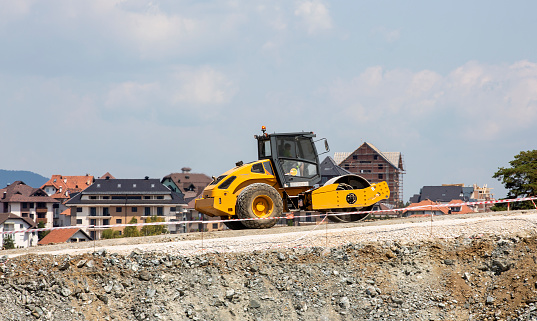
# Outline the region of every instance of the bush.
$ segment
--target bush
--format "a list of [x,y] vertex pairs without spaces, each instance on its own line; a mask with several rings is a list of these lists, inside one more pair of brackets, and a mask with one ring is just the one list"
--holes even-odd
[[[167,232],[167,229],[165,225],[147,225],[142,227],[140,234],[145,236],[154,235],[158,235],[163,234]],[[164,222],[164,218],[163,217],[151,216],[150,218],[146,219],[145,223]]]
[[12,235],[5,235],[3,242],[3,249],[14,249],[15,247]]
[[103,231],[100,238],[105,239],[120,238],[120,232],[116,230],[111,229],[107,229]]
[[[128,226],[124,228],[123,232],[123,236],[126,237],[136,237],[140,236],[140,233],[137,227],[135,226]],[[138,223],[138,220],[134,217],[127,223],[130,224],[134,224]]]

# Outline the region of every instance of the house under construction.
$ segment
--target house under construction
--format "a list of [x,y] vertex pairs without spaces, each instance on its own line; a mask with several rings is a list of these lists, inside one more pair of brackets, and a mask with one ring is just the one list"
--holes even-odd
[[334,156],[335,162],[341,167],[350,172],[361,176],[371,183],[376,183],[386,181],[390,190],[390,198],[385,202],[388,206],[399,207],[403,206],[403,176],[404,172],[403,161],[403,155],[399,152],[382,152],[370,143],[365,142],[357,149],[351,153],[344,153],[336,152]]

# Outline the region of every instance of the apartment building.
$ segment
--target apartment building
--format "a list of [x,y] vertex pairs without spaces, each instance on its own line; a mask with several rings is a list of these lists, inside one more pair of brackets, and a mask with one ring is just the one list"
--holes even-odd
[[[178,213],[182,212],[186,204],[182,195],[172,191],[166,186],[161,183],[159,179],[151,179],[147,177],[143,179],[96,179],[93,184],[65,203],[71,210],[71,225],[80,227],[94,239],[100,239],[102,231],[109,228],[122,232],[124,227],[120,226],[115,227],[112,225],[127,224],[134,218],[140,223],[153,216],[162,217],[166,223],[175,219]],[[176,226],[170,225],[168,229],[172,234]],[[113,227],[98,227],[110,225]],[[97,226],[95,229],[89,226]]]

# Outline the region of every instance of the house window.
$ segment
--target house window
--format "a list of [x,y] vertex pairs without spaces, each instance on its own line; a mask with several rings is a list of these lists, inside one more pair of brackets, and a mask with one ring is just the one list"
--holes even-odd
[[383,174],[378,174],[378,179],[383,179]]
[[122,219],[116,219],[116,224],[121,224],[122,223]]
[[157,207],[157,214],[158,216],[162,216],[163,214],[163,207]]
[[29,205],[30,208],[34,208],[34,203],[29,203],[30,207]]
[[90,225],[96,225],[96,219],[91,219],[90,221]]
[[83,208],[81,207],[77,207],[76,210],[76,212],[82,212],[83,210]]
[[82,224],[82,219],[77,219],[76,222],[76,224]]
[[213,223],[212,226],[213,229],[218,229],[218,223]]
[[110,200],[110,196],[103,196],[102,199],[108,200],[109,198]]
[[20,229],[24,229],[24,225],[22,224],[20,224],[19,227]]
[[116,212],[122,212],[122,208],[120,207],[116,207]]
[[29,208],[28,207],[28,203],[24,202],[22,204],[22,208],[25,209]]
[[374,155],[373,158],[374,160],[378,160],[378,155]]
[[145,216],[150,216],[151,214],[151,208],[149,207],[145,207],[144,212]]
[[354,155],[352,156],[353,160],[357,160],[358,159],[358,155]]
[[378,164],[378,169],[383,169],[383,164]]
[[344,164],[344,169],[348,170],[350,167],[350,165],[348,164]]
[[157,196],[156,199],[164,199],[164,196]]
[[109,213],[109,208],[105,208],[107,207],[103,208],[103,216],[107,216],[111,215]]
[[144,196],[144,199],[151,199],[151,196]]
[[108,219],[104,219],[103,221],[103,225],[110,225],[110,220]]
[[91,200],[95,200],[98,198],[95,196],[89,196],[89,199]]
[[133,212],[137,212],[137,207],[132,207],[131,210]]
[[176,212],[176,207],[171,207],[170,210],[170,212]]
[[95,207],[91,207],[90,210],[90,216],[96,216],[97,214],[97,208]]
[[4,231],[14,231],[14,224],[12,223],[4,223]]

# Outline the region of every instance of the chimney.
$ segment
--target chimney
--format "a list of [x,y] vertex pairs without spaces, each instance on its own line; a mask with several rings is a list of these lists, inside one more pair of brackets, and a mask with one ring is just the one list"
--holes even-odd
[[5,190],[3,193],[2,199],[5,199],[6,197],[7,192]]
[[149,176],[145,176],[145,180],[148,180],[149,178]]
[[180,170],[182,170],[182,173],[189,173],[191,170],[192,169],[188,167],[184,167]]

